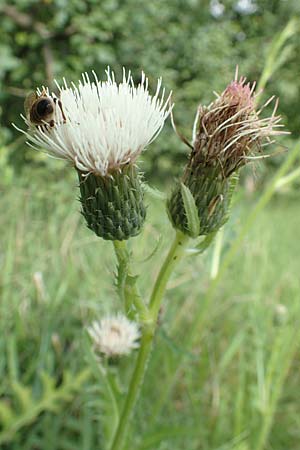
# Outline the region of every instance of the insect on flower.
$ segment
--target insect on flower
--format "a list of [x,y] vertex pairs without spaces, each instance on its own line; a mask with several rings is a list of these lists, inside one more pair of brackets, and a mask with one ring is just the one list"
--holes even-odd
[[[29,94],[25,102],[25,109],[27,117],[24,118],[26,125],[34,124],[38,126],[29,130],[18,130],[26,135],[29,144],[56,157],[70,161],[79,171],[106,176],[128,164],[133,164],[142,151],[154,141],[162,129],[171,109],[170,102],[170,94],[166,99],[161,79],[158,80],[157,88],[153,96],[149,93],[147,77],[142,73],[140,84],[135,85],[130,72],[123,71],[123,78],[120,84],[116,82],[114,73],[109,68],[106,72],[107,80],[99,81],[94,71],[92,80],[86,72],[77,84],[73,83],[67,84],[66,79],[62,85],[56,84],[60,94],[58,98],[49,92],[48,88],[39,89],[34,93]],[[46,122],[50,124],[46,134],[38,127]]]
[[48,95],[46,89],[44,89],[40,94],[36,92],[31,92],[26,96],[24,104],[24,108],[27,120],[30,123],[37,126],[49,125],[52,128],[55,124],[55,110],[57,105],[59,106],[64,122],[66,121],[62,106],[61,100],[56,97],[52,97]]
[[28,129],[24,130],[14,126],[26,136],[28,145],[71,163],[78,173],[82,207],[82,213],[86,220],[88,227],[101,237],[108,240],[124,240],[137,235],[141,230],[146,214],[146,208],[143,202],[144,190],[139,170],[136,162],[139,156],[159,135],[173,106],[170,100],[171,93],[166,97],[160,77],[153,95],[149,92],[148,79],[143,71],[139,83],[135,84],[130,71],[123,70],[122,80],[117,83],[114,73],[108,68],[106,72],[106,80],[101,81],[93,71],[91,80],[87,73],[83,73],[77,84],[64,81],[62,85],[56,84],[59,91],[58,98],[47,89],[43,88],[30,95],[25,102],[27,117],[22,117]]

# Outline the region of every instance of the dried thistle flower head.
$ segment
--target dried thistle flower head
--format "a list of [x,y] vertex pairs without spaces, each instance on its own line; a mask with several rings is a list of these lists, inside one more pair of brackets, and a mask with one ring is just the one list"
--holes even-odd
[[139,347],[140,332],[137,323],[129,320],[124,315],[119,314],[114,316],[109,316],[99,321],[95,321],[88,329],[88,332],[92,338],[95,350],[109,357],[115,357],[129,354],[133,350]]
[[152,97],[148,90],[148,80],[143,72],[139,84],[135,85],[130,73],[123,72],[123,79],[121,83],[117,83],[113,72],[107,69],[107,81],[99,81],[94,71],[92,82],[87,74],[82,74],[82,80],[76,85],[72,82],[69,86],[65,80],[63,86],[57,85],[59,92],[59,99],[46,88],[39,90],[33,97],[32,108],[37,108],[38,102],[50,100],[54,110],[51,116],[51,124],[41,119],[43,117],[41,108],[36,112],[42,125],[33,124],[30,120],[32,113],[23,118],[29,128],[29,131],[19,130],[26,135],[29,145],[42,150],[55,157],[69,161],[77,170],[80,184],[82,211],[88,225],[97,235],[110,240],[122,240],[138,234],[144,222],[146,211],[143,201],[143,194],[138,171],[135,165],[137,157],[159,134],[170,111],[170,96],[165,100],[164,89],[161,94],[161,79],[158,80],[156,92]]
[[[278,100],[275,101],[273,112],[270,117],[261,118],[261,112],[275,97],[271,97],[259,110],[256,105],[255,83],[247,83],[244,77],[238,78],[237,71],[235,78],[226,88],[221,95],[217,95],[217,99],[208,106],[199,106],[194,123],[193,132],[192,151],[181,182],[188,188],[193,196],[199,217],[200,223],[199,235],[206,235],[214,232],[222,226],[226,220],[231,197],[236,178],[234,174],[244,165],[251,160],[264,157],[261,153],[264,146],[272,143],[273,136],[287,133],[281,130],[280,116],[276,114],[278,106]],[[180,186],[176,187],[168,203],[169,215],[174,226],[185,233],[190,235]]]

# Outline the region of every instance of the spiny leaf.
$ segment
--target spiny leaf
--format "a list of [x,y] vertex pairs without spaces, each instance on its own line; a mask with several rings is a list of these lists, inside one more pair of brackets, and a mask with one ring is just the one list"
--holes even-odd
[[21,408],[14,408],[7,404],[7,400],[0,400],[0,422],[2,426],[0,434],[0,443],[8,442],[13,439],[18,431],[25,426],[31,423],[44,411],[52,411],[56,412],[60,410],[64,402],[72,399],[74,395],[80,388],[90,375],[90,371],[86,369],[76,375],[65,373],[63,383],[57,388],[54,381],[49,382],[49,375],[43,374],[43,386],[47,385],[46,390],[43,390],[39,398],[35,398],[32,392],[28,387],[23,385],[19,382],[13,383],[12,390],[12,405],[15,399],[21,404]]
[[14,382],[13,384],[12,382],[12,387],[13,391],[22,411],[26,411],[27,409],[31,407],[33,401],[32,400],[31,390],[28,387],[24,386],[18,382]]
[[181,193],[182,197],[188,225],[189,232],[192,237],[196,237],[199,235],[200,231],[200,221],[199,217],[198,212],[194,198],[189,188],[182,183],[181,184]]
[[[51,377],[45,372],[44,371],[40,373],[40,377],[42,382],[43,390],[46,395],[50,395],[53,390],[55,387],[55,380]],[[66,382],[66,379],[65,380]]]

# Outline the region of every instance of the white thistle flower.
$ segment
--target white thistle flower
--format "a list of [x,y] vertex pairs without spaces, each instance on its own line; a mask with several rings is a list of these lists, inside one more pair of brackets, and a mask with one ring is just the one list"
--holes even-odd
[[[55,108],[54,127],[44,126],[33,127],[29,120],[22,116],[29,128],[28,132],[19,129],[28,139],[28,144],[37,149],[42,149],[52,156],[69,161],[82,172],[98,174],[104,176],[128,163],[133,163],[141,152],[158,136],[171,109],[170,100],[171,93],[165,101],[164,88],[160,96],[162,81],[158,80],[156,92],[152,97],[148,90],[148,80],[143,72],[139,84],[135,87],[130,71],[127,76],[124,68],[123,73],[123,79],[121,83],[117,84],[114,73],[109,68],[106,72],[107,81],[99,81],[94,71],[92,82],[87,73],[82,75],[82,80],[76,85],[72,82],[69,86],[65,79],[63,88],[56,82],[60,93],[59,95],[66,120],[64,122],[62,112],[59,106]],[[48,89],[43,88],[50,97],[56,98],[55,94],[50,94]],[[42,91],[38,89],[36,94],[40,95]]]
[[119,315],[109,316],[98,321],[94,321],[90,327],[87,330],[93,341],[95,349],[104,354],[110,357],[125,355],[129,354],[134,349],[138,348],[139,345],[138,340],[140,337],[140,332],[137,323],[129,320],[125,316],[118,314]]

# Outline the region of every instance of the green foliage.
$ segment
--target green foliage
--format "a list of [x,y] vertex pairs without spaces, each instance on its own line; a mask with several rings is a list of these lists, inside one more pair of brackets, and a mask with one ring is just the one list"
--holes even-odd
[[[300,40],[298,19],[300,12],[298,0],[256,0],[257,10],[250,14],[241,14],[235,9],[236,0],[226,0],[224,15],[215,18],[210,11],[210,2],[206,0],[171,1],[157,0],[146,3],[140,0],[104,0],[100,2],[72,0],[44,0],[38,4],[32,0],[15,0],[8,3],[0,0],[0,53],[1,61],[0,78],[1,130],[6,142],[13,142],[18,134],[11,128],[11,121],[21,125],[19,115],[22,111],[25,94],[36,86],[45,84],[50,86],[54,77],[61,81],[63,77],[76,81],[82,72],[94,69],[101,75],[108,64],[114,68],[120,78],[122,66],[132,69],[134,77],[138,80],[142,69],[149,75],[150,86],[154,87],[157,77],[161,75],[167,90],[173,90],[173,99],[176,104],[174,112],[178,126],[186,136],[190,136],[195,110],[199,102],[207,103],[213,99],[213,91],[221,91],[233,76],[236,64],[240,66],[240,73],[246,75],[252,80],[258,80],[267,60],[267,65],[262,82],[269,80],[264,96],[274,94],[280,97],[280,112],[291,131],[297,134],[298,128],[300,79],[297,75]],[[186,160],[186,153],[169,126],[164,132],[161,138],[144,157],[143,169],[157,177],[180,173],[180,165]],[[19,167],[36,160],[38,156],[21,142],[10,152],[10,163]],[[275,29],[279,34],[273,38]]]
[[[13,440],[18,432],[24,427],[36,420],[41,413],[48,411],[57,414],[61,411],[63,403],[67,401],[70,402],[82,387],[84,382],[88,379],[89,370],[84,370],[75,376],[67,372],[63,375],[63,381],[60,386],[56,387],[56,380],[54,379],[45,372],[41,372],[42,391],[39,397],[35,398],[34,394],[30,388],[17,381],[13,382],[11,388],[11,397],[0,400],[0,423],[1,427],[0,434],[0,444]],[[17,406],[12,406],[13,403]]]
[[0,150],[0,168],[1,176],[2,180],[1,181],[3,185],[11,185],[13,181],[13,177],[14,173],[13,167],[9,164],[9,152],[7,147],[1,147]]
[[299,26],[299,20],[292,18],[288,23],[284,29],[274,38],[268,52],[266,62],[257,87],[258,91],[265,89],[267,83],[278,69],[286,63],[290,58],[294,47],[292,44],[286,45],[290,38],[297,33]]
[[[295,238],[299,225],[299,201],[279,196],[273,203],[262,209],[215,295],[215,300],[208,305],[205,316],[195,332],[192,346],[186,341],[199,310],[205,307],[204,290],[209,282],[211,250],[199,258],[185,258],[170,283],[156,338],[155,348],[133,425],[131,448],[152,450],[212,448],[217,449],[253,449],[267,439],[274,450],[297,448],[299,423],[299,376],[296,362],[299,356],[299,242]],[[72,450],[104,449],[112,434],[132,369],[133,359],[129,358],[110,368],[109,384],[95,355],[82,335],[82,328],[120,306],[117,295],[111,284],[110,269],[114,264],[110,243],[98,239],[86,229],[82,220],[78,223],[80,204],[74,200],[77,180],[66,180],[51,173],[40,178],[38,170],[35,177],[15,179],[13,190],[1,187],[3,213],[0,219],[0,229],[3,236],[0,245],[0,287],[1,291],[0,346],[1,405],[12,408],[13,426],[19,419],[28,418],[15,432],[10,431],[11,440],[2,444],[4,450]],[[160,229],[163,236],[170,236],[171,227],[162,211],[161,199],[149,199],[148,213],[153,225],[146,224],[142,241],[133,239],[131,249],[136,257],[136,266],[143,291],[148,291],[161,259],[160,251],[141,266],[140,260],[152,251]],[[230,250],[233,231],[238,237],[249,211],[254,210],[253,201],[241,193],[241,200],[233,206],[231,222],[224,229],[223,259]],[[92,374],[76,389],[71,389],[88,365]],[[47,395],[40,377],[41,372],[51,379],[51,396]],[[21,387],[21,397],[29,397],[31,407],[22,408],[16,383]],[[165,238],[160,246],[163,251],[170,244]],[[57,406],[54,412],[46,407],[54,401]],[[278,305],[285,305],[286,313],[284,318]],[[66,389],[71,397],[65,398]]]

